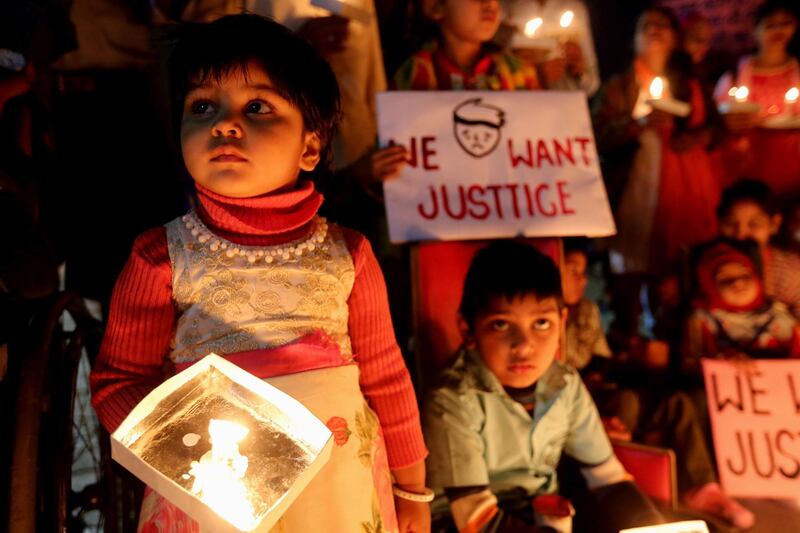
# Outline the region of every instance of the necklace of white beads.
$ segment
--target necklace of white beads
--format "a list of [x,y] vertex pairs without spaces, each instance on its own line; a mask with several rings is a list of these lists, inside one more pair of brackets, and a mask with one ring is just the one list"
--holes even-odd
[[239,245],[214,235],[200,219],[194,211],[191,211],[181,218],[185,226],[197,240],[200,244],[207,245],[212,252],[217,252],[222,249],[229,259],[238,256],[245,257],[250,264],[262,259],[268,264],[281,259],[285,261],[302,256],[305,253],[313,252],[317,248],[326,249],[324,243],[328,230],[328,225],[325,217],[315,216],[312,222],[314,227],[307,237],[302,239],[281,245],[260,247]]

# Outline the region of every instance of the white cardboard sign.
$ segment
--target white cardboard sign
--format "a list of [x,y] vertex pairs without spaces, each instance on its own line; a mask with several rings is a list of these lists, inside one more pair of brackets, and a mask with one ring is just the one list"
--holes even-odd
[[616,231],[603,183],[585,95],[579,92],[533,91],[443,91],[431,92],[398,91],[379,93],[377,98],[380,145],[401,144],[409,150],[408,164],[400,177],[385,183],[384,188],[391,241],[396,242],[427,240],[456,240],[522,236],[609,236]]
[[799,499],[800,495],[800,360],[754,360],[746,367],[721,360],[706,360],[702,362],[720,480],[727,494],[742,497]]

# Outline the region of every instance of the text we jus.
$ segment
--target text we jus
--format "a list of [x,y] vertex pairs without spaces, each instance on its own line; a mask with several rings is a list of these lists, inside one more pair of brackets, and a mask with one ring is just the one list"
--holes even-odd
[[[547,170],[572,167],[591,168],[594,151],[591,137],[573,136],[560,138],[516,139],[510,138],[502,142],[486,137],[483,144],[470,140],[459,140],[466,153],[477,160],[494,151],[494,146],[485,154],[487,144],[496,143],[497,153],[491,157],[506,157],[508,167],[517,179],[510,179],[505,183],[494,183],[486,185],[443,182],[429,185],[420,194],[421,200],[417,206],[418,215],[426,220],[444,219],[459,220],[511,219],[546,218],[575,214],[575,210],[571,203],[570,183],[565,180],[547,180]],[[406,140],[391,139],[389,145],[403,144],[408,151],[407,163],[409,167],[434,174],[444,173],[438,136],[410,137]]]
[[712,372],[710,378],[709,409],[722,416],[743,415],[747,420],[780,418],[794,422],[783,424],[770,424],[770,429],[754,429],[752,424],[744,424],[726,437],[735,440],[733,449],[720,466],[735,476],[757,476],[764,479],[780,478],[800,481],[800,372],[789,372],[769,380],[758,370],[724,377]]

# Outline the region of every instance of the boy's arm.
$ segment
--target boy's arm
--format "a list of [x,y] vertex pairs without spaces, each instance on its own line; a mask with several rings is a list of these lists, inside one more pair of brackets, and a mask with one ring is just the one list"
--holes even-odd
[[571,404],[569,410],[569,433],[563,451],[584,465],[581,470],[589,488],[593,489],[622,481],[629,480],[630,476],[615,456],[596,407],[581,379],[575,376],[568,383],[566,387],[571,396]]
[[404,469],[424,460],[427,454],[422,434],[416,398],[409,374],[394,335],[388,303],[386,288],[381,270],[367,240],[358,232],[341,228],[355,265],[355,279],[348,303],[349,311],[349,331],[354,356],[359,365],[361,390],[378,416],[387,447],[389,465],[392,470]]
[[137,403],[163,380],[163,366],[174,334],[175,312],[172,300],[171,266],[167,245],[165,228],[159,227],[144,233],[134,243],[132,252],[114,288],[106,331],[90,380],[92,392],[92,402],[100,420],[108,431],[115,430]]
[[445,490],[454,521],[459,531],[479,531],[497,514],[497,499],[489,489],[488,468],[484,457],[485,445],[478,429],[482,423],[482,412],[471,400],[448,388],[440,388],[433,392],[425,406],[424,426],[426,441],[430,451],[428,459],[428,479],[432,487]]

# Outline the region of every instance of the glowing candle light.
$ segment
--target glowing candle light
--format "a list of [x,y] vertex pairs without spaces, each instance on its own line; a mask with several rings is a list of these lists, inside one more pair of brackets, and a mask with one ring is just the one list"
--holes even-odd
[[543,19],[540,17],[536,17],[526,22],[524,29],[524,34],[528,37],[533,37],[537,31],[543,24]]
[[574,17],[574,12],[570,10],[562,12],[559,23],[562,28],[567,28],[572,24]]
[[246,531],[254,528],[257,523],[253,506],[248,495],[248,491],[243,482],[244,475],[248,467],[248,458],[239,453],[239,443],[250,431],[245,427],[232,421],[210,419],[209,432],[212,446],[210,451],[206,452],[199,461],[192,461],[189,474],[195,478],[191,491],[223,518],[240,529]]
[[796,87],[791,87],[785,94],[785,104],[789,105],[793,105],[797,102],[800,95],[800,90]]
[[736,89],[734,93],[734,97],[736,101],[742,103],[747,101],[749,97],[749,90],[747,86],[741,86]]
[[649,92],[652,99],[661,99],[663,96],[665,85],[664,81],[661,77],[657,76],[652,80],[649,88]]
[[730,88],[728,92],[729,97],[734,98],[737,90],[739,89],[735,86],[734,86]]

